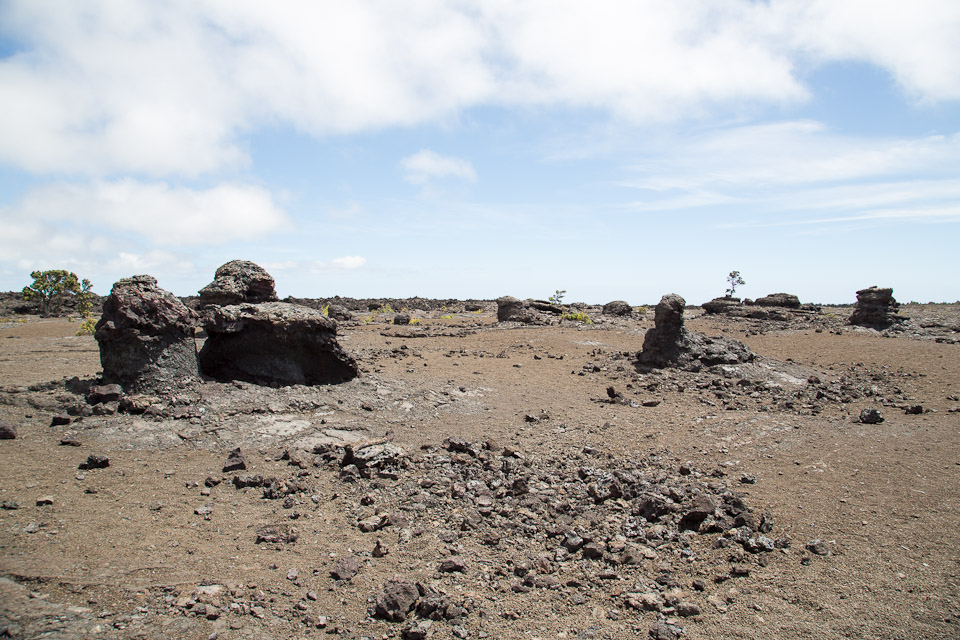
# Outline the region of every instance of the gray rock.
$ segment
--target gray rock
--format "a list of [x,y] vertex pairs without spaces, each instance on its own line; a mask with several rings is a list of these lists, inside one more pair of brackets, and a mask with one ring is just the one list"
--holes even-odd
[[603,307],[602,311],[603,315],[620,316],[630,316],[633,310],[631,306],[627,302],[620,300],[617,300],[606,303]]
[[341,347],[336,339],[337,324],[320,312],[306,307],[280,302],[234,305],[214,309],[205,319],[204,326],[209,336],[199,355],[200,367],[203,373],[221,381],[242,380],[258,384],[303,385],[329,384],[349,381],[358,375],[357,363]]
[[197,322],[196,314],[169,292],[158,287],[156,279],[148,275],[139,275],[116,282],[103,305],[103,314],[96,326],[95,337],[99,345],[104,382],[120,384],[126,391],[145,391],[183,385],[199,379],[194,329]]
[[394,325],[409,325],[411,321],[410,315],[405,313],[398,313],[394,315],[393,322]]
[[123,395],[123,390],[121,386],[117,384],[109,384],[105,385],[98,385],[91,387],[87,397],[88,404],[93,405],[104,403],[118,402]]
[[678,640],[684,632],[681,627],[665,622],[656,622],[650,628],[648,633],[650,640]]
[[277,300],[274,278],[261,267],[253,262],[242,260],[234,260],[223,265],[215,271],[215,280],[199,291],[200,306],[218,305],[222,306],[246,303],[272,302]]
[[758,298],[754,301],[754,305],[766,307],[780,307],[794,309],[799,309],[801,305],[798,297],[792,294],[782,293],[775,293],[762,297]]
[[848,320],[848,324],[868,327],[882,330],[903,322],[904,318],[897,315],[900,306],[892,296],[892,288],[878,288],[873,286],[866,289],[857,291],[857,301],[855,309]]
[[359,571],[361,567],[360,563],[354,556],[347,556],[339,558],[330,573],[333,578],[337,580],[347,581],[352,579]]
[[241,470],[246,470],[246,465],[245,460],[239,447],[230,452],[222,470],[224,473]]
[[416,584],[402,579],[393,579],[385,582],[381,590],[376,596],[373,612],[374,617],[390,621],[399,622],[404,620],[413,608],[419,598],[420,594]]
[[881,412],[878,409],[870,407],[862,410],[859,415],[859,422],[866,424],[878,424],[883,422],[884,418]]
[[718,297],[703,304],[702,307],[707,314],[723,314],[728,313],[732,310],[741,306],[740,298],[728,297]]

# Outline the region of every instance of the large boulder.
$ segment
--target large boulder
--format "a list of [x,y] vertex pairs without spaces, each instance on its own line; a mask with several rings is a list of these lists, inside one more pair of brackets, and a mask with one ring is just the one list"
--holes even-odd
[[702,307],[705,313],[710,314],[726,314],[741,307],[741,303],[740,298],[730,297],[718,297],[703,304]]
[[892,288],[880,288],[873,286],[856,292],[857,302],[855,309],[849,318],[848,323],[852,325],[856,325],[874,328],[882,330],[903,322],[904,318],[898,316],[899,304],[892,296]]
[[604,304],[602,311],[603,315],[618,316],[630,316],[633,310],[631,306],[626,302],[622,300],[615,300]]
[[208,337],[198,356],[202,373],[218,380],[241,380],[264,385],[329,384],[347,381],[358,375],[356,361],[342,349],[336,339],[337,323],[318,311],[307,307],[281,302],[270,302],[259,304],[230,305],[214,309],[203,321]]
[[504,296],[497,299],[497,319],[501,322],[518,322],[526,324],[537,323],[540,319],[539,314],[523,301],[511,296]]
[[223,306],[244,303],[259,303],[276,301],[275,281],[269,273],[257,264],[244,260],[234,260],[223,265],[215,271],[215,280],[199,291],[200,306],[218,305]]
[[95,337],[99,344],[104,383],[119,383],[127,392],[137,392],[161,390],[199,380],[196,346],[194,332],[197,321],[196,314],[171,293],[157,286],[157,280],[150,275],[139,275],[117,281],[104,303],[103,314],[96,326]]
[[755,300],[754,304],[758,306],[769,307],[780,307],[794,309],[799,309],[801,306],[799,298],[793,294],[781,293],[773,293]]
[[662,297],[655,309],[655,327],[646,332],[641,353],[638,357],[640,364],[659,368],[674,367],[696,371],[705,366],[720,364],[733,364],[752,361],[756,356],[741,342],[723,337],[708,337],[702,334],[690,332],[684,326],[683,315],[685,308],[685,300],[677,294],[669,294]]

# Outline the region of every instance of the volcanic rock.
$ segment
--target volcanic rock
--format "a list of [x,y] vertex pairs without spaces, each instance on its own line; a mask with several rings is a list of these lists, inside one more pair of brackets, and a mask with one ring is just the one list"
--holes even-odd
[[602,311],[603,315],[622,316],[629,316],[632,312],[632,308],[627,302],[620,300],[617,300],[606,303],[603,307]]
[[0,439],[16,439],[17,435],[17,431],[16,426],[9,423],[5,421],[0,421]]
[[505,296],[497,299],[497,318],[499,322],[505,322],[510,321],[531,324],[539,322],[542,319],[536,311],[530,308],[526,302],[510,296]]
[[703,304],[702,307],[707,314],[723,314],[728,313],[733,309],[740,307],[740,298],[728,297],[718,297]]
[[108,457],[100,454],[90,454],[85,462],[81,463],[78,468],[82,470],[88,470],[106,468],[110,466],[110,462]]
[[256,303],[277,301],[274,278],[257,264],[244,260],[234,260],[223,265],[215,271],[215,280],[199,291],[200,306],[218,305],[223,306],[244,303]]
[[639,364],[661,368],[670,366],[695,371],[705,366],[749,362],[755,359],[755,355],[741,342],[723,337],[710,337],[688,331],[683,325],[683,315],[685,307],[685,300],[677,294],[669,294],[662,297],[655,310],[655,327],[647,331],[639,358]]
[[409,581],[394,579],[385,582],[380,592],[376,597],[374,608],[374,616],[385,620],[399,622],[404,620],[413,608],[420,596],[417,585]]
[[241,470],[246,470],[246,465],[245,460],[239,447],[230,452],[222,470],[225,473]]
[[859,416],[859,422],[866,424],[878,424],[884,421],[884,418],[879,410],[875,408],[867,408],[862,410]]
[[890,327],[895,324],[903,322],[904,318],[898,316],[899,303],[892,297],[892,288],[879,288],[874,286],[857,291],[857,304],[848,321],[849,324],[863,326],[882,330]]
[[142,391],[182,385],[199,379],[194,329],[197,319],[196,314],[169,292],[158,287],[156,279],[148,275],[138,275],[116,282],[104,303],[103,315],[96,326],[95,337],[99,344],[104,382],[120,384],[126,391]]
[[87,399],[88,404],[94,405],[103,403],[116,402],[120,400],[123,394],[122,388],[117,384],[110,384],[106,385],[99,385],[91,387]]
[[259,304],[232,305],[213,309],[203,323],[209,336],[199,355],[200,367],[203,373],[221,381],[241,380],[258,384],[303,385],[329,384],[347,381],[359,375],[356,363],[340,346],[336,339],[337,326],[335,321],[310,308],[282,302],[270,302]]
[[754,305],[768,307],[781,307],[795,309],[799,309],[801,305],[798,297],[792,294],[782,293],[775,293],[762,297],[758,298],[754,301]]
[[405,313],[399,313],[394,315],[393,322],[394,325],[409,325],[411,321],[410,315]]

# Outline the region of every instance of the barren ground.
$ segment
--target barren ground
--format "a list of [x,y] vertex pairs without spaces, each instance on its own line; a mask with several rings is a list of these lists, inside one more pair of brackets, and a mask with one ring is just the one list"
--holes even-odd
[[[684,638],[960,638],[960,424],[960,347],[955,341],[894,337],[842,326],[850,309],[832,309],[812,324],[780,328],[689,314],[688,329],[740,338],[763,359],[754,366],[687,373],[637,370],[633,363],[653,316],[541,327],[499,326],[490,308],[483,313],[423,314],[420,326],[393,327],[386,317],[341,325],[341,344],[361,363],[362,377],[341,386],[272,389],[210,382],[166,399],[158,416],[73,415],[69,425],[51,426],[51,418],[66,411],[83,414],[84,396],[74,391],[99,373],[95,339],[73,336],[78,324],[37,318],[0,327],[0,419],[18,427],[18,438],[0,442],[0,637],[239,638],[618,638],[645,637],[658,621],[681,628]],[[678,531],[672,514],[661,528],[634,518],[635,497],[595,497],[623,469],[640,485],[741,496],[758,518],[764,513],[779,548],[755,554],[728,533]],[[457,606],[448,617],[412,614],[400,623],[369,616],[368,607],[387,579],[421,582]],[[342,445],[388,441],[408,455],[399,468],[358,478],[341,472]],[[287,499],[266,499],[260,487],[236,488],[221,467],[233,448],[241,447],[249,474],[303,482]],[[910,306],[901,313],[957,325],[957,306]],[[296,541],[256,541],[265,527],[296,533]],[[330,575],[344,557],[356,560],[356,576],[339,580]],[[598,544],[596,558],[568,542],[568,530]],[[92,452],[110,457],[106,469],[77,469]],[[884,422],[864,425],[855,418],[868,406],[882,410]],[[640,550],[637,562],[620,561],[623,544]],[[610,403],[606,389],[612,385],[627,403]],[[439,563],[452,557],[463,564],[446,572]],[[71,433],[82,446],[59,445]],[[378,538],[388,554],[372,554]]]

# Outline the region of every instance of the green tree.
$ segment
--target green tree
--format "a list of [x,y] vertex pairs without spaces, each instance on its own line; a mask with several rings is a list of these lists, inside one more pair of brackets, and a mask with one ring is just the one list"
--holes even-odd
[[727,297],[732,297],[734,294],[737,286],[744,285],[746,284],[737,269],[729,273],[727,280],[730,285],[726,291]]
[[562,305],[562,300],[566,293],[566,290],[556,290],[555,294],[549,296],[548,301],[558,305]]
[[77,310],[85,317],[89,315],[92,308],[91,294],[92,284],[86,278],[81,281],[75,273],[64,270],[49,270],[45,271],[34,271],[30,275],[34,282],[22,290],[23,299],[28,301],[33,300],[39,304],[42,315],[47,316],[54,312],[59,311],[65,301],[72,298],[76,301]]

